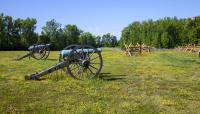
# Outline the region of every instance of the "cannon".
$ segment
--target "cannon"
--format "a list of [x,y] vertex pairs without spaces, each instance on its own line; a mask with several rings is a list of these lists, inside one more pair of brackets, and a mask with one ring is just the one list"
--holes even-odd
[[29,52],[26,54],[20,57],[19,57],[16,59],[14,60],[19,60],[23,59],[27,57],[29,57],[30,60],[30,56],[31,57],[37,60],[43,59],[47,59],[50,53],[50,47],[49,49],[50,44],[35,44],[33,45],[28,48]]
[[67,74],[68,74],[75,79],[79,80],[92,79],[98,75],[100,74],[103,64],[103,62],[101,54],[101,48],[95,48],[91,46],[85,45],[69,45],[71,46],[67,46],[67,47],[60,51],[59,55],[59,63],[38,73],[33,74],[25,76],[25,80],[36,80],[45,75],[56,71],[61,69],[65,70]]

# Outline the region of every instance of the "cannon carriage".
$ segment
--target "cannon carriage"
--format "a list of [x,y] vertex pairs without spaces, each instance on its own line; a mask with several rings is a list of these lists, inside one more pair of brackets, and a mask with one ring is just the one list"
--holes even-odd
[[15,59],[15,60],[19,60],[23,59],[27,57],[29,57],[30,60],[30,56],[31,57],[37,60],[46,59],[47,59],[50,53],[50,44],[35,44],[33,45],[28,48],[29,52],[26,54],[22,56]]
[[26,80],[31,80],[38,79],[43,76],[47,74],[49,74],[53,72],[61,69],[65,70],[67,74],[68,74],[75,79],[81,80],[90,79],[94,78],[95,77],[100,74],[103,64],[103,62],[101,54],[101,48],[95,48],[91,46],[85,45],[71,45],[69,46],[68,46],[61,51],[60,50],[59,59],[59,63],[38,73],[27,75],[25,77]]

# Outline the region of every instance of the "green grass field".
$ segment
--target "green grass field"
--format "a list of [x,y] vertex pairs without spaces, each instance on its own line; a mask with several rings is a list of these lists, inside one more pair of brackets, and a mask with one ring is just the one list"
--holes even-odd
[[159,113],[172,113],[181,114],[188,113],[193,114],[200,112],[200,59],[194,54],[173,51],[161,51],[130,57],[123,55],[123,52],[118,49],[105,48],[102,53],[104,64],[103,69],[98,79],[82,81],[75,80],[67,75],[66,75],[64,71],[58,71],[50,75],[44,76],[43,80],[37,81],[25,81],[24,76],[29,73],[34,73],[57,63],[58,52],[52,52],[47,60],[36,60],[27,58],[20,61],[11,60],[18,55],[22,55],[27,52],[11,51],[6,51],[0,52],[0,113],[10,113],[14,112],[25,113],[42,113],[46,112],[55,113],[101,113],[105,113],[109,114],[116,113],[122,114],[133,113],[142,113],[140,114],[150,113],[154,114]]

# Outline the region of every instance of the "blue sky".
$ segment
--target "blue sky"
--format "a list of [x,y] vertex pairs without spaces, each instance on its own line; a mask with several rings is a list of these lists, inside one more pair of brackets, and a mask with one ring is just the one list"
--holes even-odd
[[87,32],[91,32],[95,35],[101,35],[108,32],[119,37],[120,37],[122,29],[134,21],[141,21],[145,20],[152,19],[156,20],[165,17],[172,17],[176,16],[179,18],[192,17],[200,15],[200,0],[0,0],[0,12],[6,14],[4,15],[9,15],[15,18],[25,18],[29,17],[37,19],[37,25],[36,32],[41,33],[41,27],[45,25],[46,21],[53,19],[62,24],[62,26],[69,24],[75,24],[81,29]]

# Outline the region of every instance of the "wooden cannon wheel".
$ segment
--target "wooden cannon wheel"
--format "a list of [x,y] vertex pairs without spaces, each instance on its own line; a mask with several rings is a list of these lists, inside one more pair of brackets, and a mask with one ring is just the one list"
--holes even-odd
[[43,59],[47,59],[50,53],[50,48],[48,47],[44,47],[43,51],[44,49],[45,51],[45,53],[43,57],[41,58]]
[[37,50],[38,49],[33,50],[33,52],[31,56],[32,57],[35,59],[39,60],[43,59],[47,59],[50,53],[50,49],[47,45],[47,48],[46,46],[42,48]]
[[[67,58],[67,63],[68,61],[67,68],[67,73],[74,78],[80,80],[91,79],[99,75],[103,65],[103,61],[102,59],[101,52],[100,52],[95,48],[91,46],[85,45],[81,45],[79,46],[75,46],[77,47],[73,48],[71,52]],[[89,53],[89,48],[91,51],[91,49],[94,51],[90,52]],[[88,49],[88,51],[86,52],[83,51],[86,50]],[[80,51],[77,51],[78,50]]]

